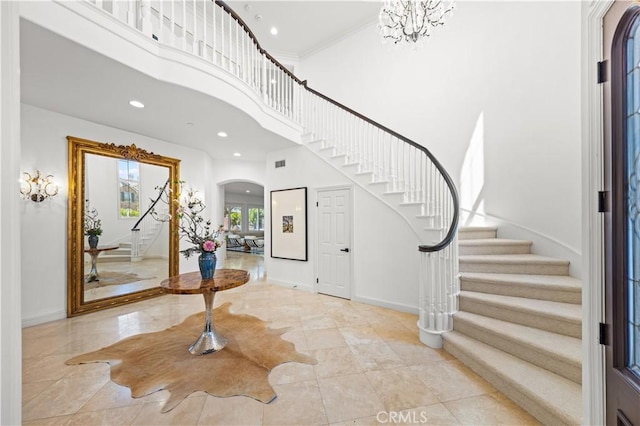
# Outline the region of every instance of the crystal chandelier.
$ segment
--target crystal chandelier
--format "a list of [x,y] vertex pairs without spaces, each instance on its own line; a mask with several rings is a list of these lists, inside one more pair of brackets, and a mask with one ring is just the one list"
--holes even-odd
[[454,5],[453,1],[433,0],[420,1],[412,0],[386,0],[380,12],[379,19],[379,26],[384,39],[392,40],[395,45],[403,41],[415,43],[419,41],[421,37],[428,37],[432,27],[442,26],[445,22],[445,16],[453,10]]

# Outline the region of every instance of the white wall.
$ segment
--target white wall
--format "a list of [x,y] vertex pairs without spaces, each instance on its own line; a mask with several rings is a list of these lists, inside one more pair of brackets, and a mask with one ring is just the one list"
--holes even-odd
[[[163,156],[181,159],[180,170],[181,179],[186,181],[202,195],[214,192],[209,189],[213,184],[205,179],[212,167],[212,161],[207,154],[192,149],[86,121],[23,104],[21,110],[22,147],[21,170],[31,171],[37,168],[44,172],[53,174],[61,188],[59,194],[49,202],[37,204],[30,202],[21,203],[21,212],[22,300],[22,322],[30,325],[66,316],[66,281],[67,199],[67,143],[66,136],[70,135],[97,141],[127,145],[135,143],[139,147]],[[180,258],[180,272],[197,271],[197,260]],[[213,193],[210,205],[216,205]],[[33,255],[44,251],[46,255]],[[213,209],[206,213],[213,214]]]
[[300,76],[308,81],[309,86],[362,113],[429,148],[450,172],[459,187],[463,208],[493,215],[552,240],[578,256],[581,250],[580,119],[580,2],[459,2],[449,22],[416,49],[398,48],[382,43],[375,26],[371,26],[301,61]]
[[[354,240],[351,247],[353,281],[352,299],[406,311],[417,312],[418,300],[418,277],[419,261],[417,237],[399,215],[323,161],[305,147],[297,147],[270,153],[267,159],[267,185],[265,189],[268,195],[273,190],[302,187],[307,187],[308,235],[308,262],[270,258],[270,204],[266,204],[265,265],[270,281],[286,285],[314,289],[316,275],[317,231],[316,205],[318,189],[336,186],[353,185],[353,229]],[[286,158],[286,167],[274,169],[273,162]]]

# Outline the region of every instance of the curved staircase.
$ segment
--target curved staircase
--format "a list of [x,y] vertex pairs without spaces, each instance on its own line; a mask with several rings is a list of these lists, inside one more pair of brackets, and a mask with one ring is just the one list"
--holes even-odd
[[544,424],[581,424],[581,282],[568,275],[569,262],[530,253],[531,242],[497,238],[497,229],[490,227],[466,227],[459,230],[459,259],[460,281],[459,312],[454,315],[454,330],[443,335],[445,349],[467,365]]

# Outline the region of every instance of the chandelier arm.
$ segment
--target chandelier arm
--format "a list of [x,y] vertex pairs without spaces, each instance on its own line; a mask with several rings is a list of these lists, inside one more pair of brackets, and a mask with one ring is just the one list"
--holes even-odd
[[446,2],[443,0],[425,0],[421,1],[413,0],[386,0],[385,4],[382,8],[379,17],[379,27],[381,31],[383,39],[392,39],[395,45],[401,42],[414,43],[418,42],[420,38],[430,36],[431,28],[436,27],[443,26],[445,22],[445,16],[453,10],[453,1]]

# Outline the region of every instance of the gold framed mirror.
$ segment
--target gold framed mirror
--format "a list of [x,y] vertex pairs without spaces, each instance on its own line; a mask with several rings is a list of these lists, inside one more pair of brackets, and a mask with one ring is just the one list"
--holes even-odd
[[[69,317],[162,295],[159,284],[163,279],[179,274],[179,242],[176,204],[158,200],[161,188],[166,186],[176,195],[179,190],[179,160],[148,152],[133,145],[128,146],[103,143],[68,136],[69,158],[68,240],[67,251],[67,313]],[[157,216],[163,216],[169,220],[157,220]],[[152,208],[156,218],[149,213]]]

